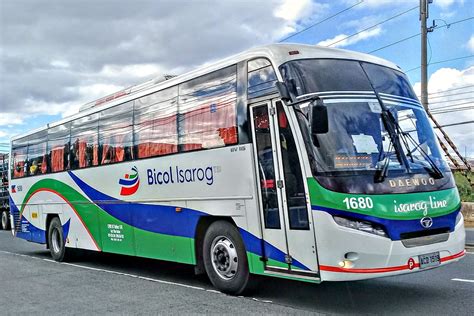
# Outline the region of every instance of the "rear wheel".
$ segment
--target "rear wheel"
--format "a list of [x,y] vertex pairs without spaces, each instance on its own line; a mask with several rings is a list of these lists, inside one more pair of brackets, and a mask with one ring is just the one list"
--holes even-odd
[[65,261],[67,257],[67,249],[65,245],[65,240],[60,220],[57,216],[51,220],[48,232],[48,245],[53,259],[59,262]]
[[245,249],[239,233],[236,227],[228,222],[224,221],[218,221],[211,224],[207,231],[204,239],[203,256],[205,268],[208,276],[211,281],[216,288],[225,293],[237,295],[244,291],[249,280],[249,274],[247,258]]
[[2,210],[1,213],[1,229],[4,230],[8,230],[10,228],[9,221],[9,215],[7,210]]

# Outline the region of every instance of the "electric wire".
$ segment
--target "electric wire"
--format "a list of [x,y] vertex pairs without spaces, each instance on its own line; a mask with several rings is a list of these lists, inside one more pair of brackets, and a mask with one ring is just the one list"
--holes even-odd
[[419,7],[418,5],[416,6],[411,8],[405,11],[399,13],[393,16],[375,24],[366,28],[362,29],[362,30],[347,36],[328,45],[325,47],[330,47],[349,38],[353,37],[364,32],[382,24],[387,22],[396,18],[412,11],[418,8]]
[[[401,39],[394,42],[378,48],[367,52],[368,53],[370,54],[392,46],[400,43],[418,36],[422,34],[421,33],[417,33]],[[473,17],[470,17],[452,22],[448,24],[440,26],[437,26],[433,29],[438,29],[451,26],[452,25],[464,22],[469,20],[474,19],[474,15]]]
[[[448,62],[462,59],[473,58],[474,56],[474,55],[467,55],[469,56],[465,56],[449,59],[433,62],[427,64],[428,66],[431,65],[437,64],[444,63]],[[421,66],[417,66],[419,67],[415,67],[408,70],[404,71],[405,73],[410,72],[414,70],[421,68]]]
[[340,11],[328,17],[324,18],[324,19],[313,24],[303,29],[284,38],[278,41],[280,43],[285,41],[308,30],[313,27],[323,23],[324,22],[337,16],[363,3],[365,1],[363,0],[359,0],[361,1]]

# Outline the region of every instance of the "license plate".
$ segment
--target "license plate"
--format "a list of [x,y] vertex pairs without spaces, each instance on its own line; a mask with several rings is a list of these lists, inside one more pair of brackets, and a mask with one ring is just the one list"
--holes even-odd
[[435,252],[433,253],[419,255],[419,259],[420,269],[422,269],[436,266],[440,265],[440,256],[439,252]]

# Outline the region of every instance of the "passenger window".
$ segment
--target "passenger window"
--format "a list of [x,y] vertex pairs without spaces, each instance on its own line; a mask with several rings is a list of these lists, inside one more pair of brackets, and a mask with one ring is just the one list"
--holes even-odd
[[13,163],[12,170],[12,178],[20,178],[26,176],[27,160],[27,145],[28,141],[26,137],[22,139],[19,139],[12,142],[12,159]]
[[71,129],[71,135],[72,153],[71,157],[72,165],[72,169],[84,168],[99,165],[99,153],[98,130],[98,119],[99,115],[96,113],[78,119],[72,122]]
[[48,129],[48,144],[49,154],[50,168],[49,166],[51,172],[58,172],[63,171],[70,168],[69,162],[70,140],[70,132],[69,123],[67,123]]
[[28,137],[27,165],[26,171],[28,176],[43,174],[47,173],[48,169],[47,144],[47,131],[45,130],[40,132],[33,134]]
[[178,141],[177,118],[178,107],[177,102],[178,90],[176,86],[168,89],[151,94],[135,100],[134,117],[135,124],[134,139],[135,152],[138,158],[144,158],[169,154],[178,152]]
[[132,128],[133,122],[133,102],[128,102],[105,110],[100,113],[99,122],[99,128],[100,164],[102,165],[126,161],[133,159],[133,149],[132,136],[133,132]]
[[188,151],[209,148],[214,148],[237,143],[236,100],[236,66],[232,66],[192,80],[179,86],[179,110],[178,121],[179,143],[181,151]]
[[277,80],[275,72],[270,62],[267,59],[262,58],[258,59],[255,59],[248,62],[248,99],[259,97],[273,93],[277,92],[275,85]]
[[294,138],[281,102],[277,102],[278,125],[279,127],[281,153],[284,173],[286,197],[290,229],[301,230],[308,230],[309,228],[308,214],[302,173],[296,146]]

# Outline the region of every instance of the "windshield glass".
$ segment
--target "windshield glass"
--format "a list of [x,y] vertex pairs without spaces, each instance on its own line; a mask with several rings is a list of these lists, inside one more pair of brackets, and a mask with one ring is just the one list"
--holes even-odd
[[[327,108],[329,132],[310,136],[310,108],[309,101],[295,107],[306,143],[314,176],[343,176],[366,175],[371,184],[375,182],[374,175],[382,169],[386,169],[386,176],[390,178],[416,174],[422,174],[432,177],[434,170],[449,171],[425,112],[412,90],[408,81],[403,73],[386,67],[357,61],[324,59],[314,60],[309,59],[288,62],[280,67],[284,79],[292,85],[298,99],[310,98],[316,96],[322,99]],[[395,133],[390,134],[388,130],[392,126]]]

